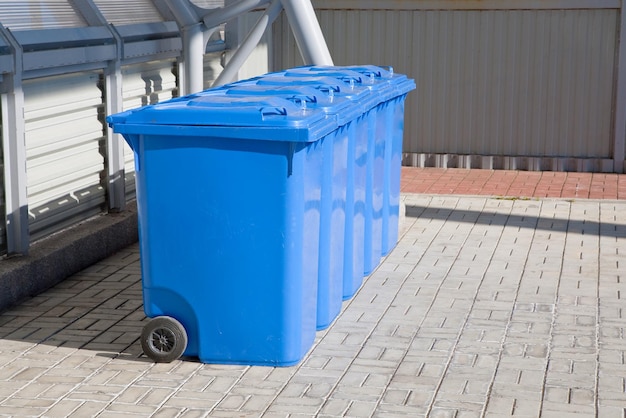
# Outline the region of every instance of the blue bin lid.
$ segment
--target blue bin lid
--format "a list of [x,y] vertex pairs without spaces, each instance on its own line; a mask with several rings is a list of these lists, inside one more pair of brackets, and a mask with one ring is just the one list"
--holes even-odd
[[283,73],[282,75],[271,74],[256,81],[256,84],[266,86],[277,86],[294,85],[311,87],[335,96],[344,97],[357,103],[363,107],[368,108],[367,105],[371,99],[371,90],[350,81],[347,82],[341,79],[327,76],[289,76]]
[[360,66],[347,66],[346,68],[373,78],[391,83],[395,90],[397,95],[403,95],[416,88],[414,80],[410,79],[405,75],[395,73],[392,66],[385,67],[381,67],[370,65],[362,65]]
[[291,142],[314,142],[337,128],[337,122],[322,110],[308,107],[282,97],[274,96],[238,96],[225,94],[226,90],[207,90],[207,91],[124,112],[107,117],[107,121],[117,133],[138,134],[192,136],[218,136],[232,138],[286,141]]
[[374,106],[379,103],[389,100],[396,95],[395,90],[391,85],[387,79],[380,78],[376,78],[374,73],[370,71],[366,72],[359,72],[347,67],[323,66],[309,66],[305,67],[300,67],[286,71],[284,75],[294,77],[305,77],[314,75],[331,77],[339,79],[349,84],[354,84],[369,89],[372,95]]
[[317,89],[313,87],[305,85],[299,85],[292,82],[284,82],[279,84],[267,83],[262,83],[266,78],[261,78],[253,84],[246,84],[232,85],[227,91],[226,95],[253,96],[262,96],[269,95],[281,97],[300,105],[303,108],[309,108],[319,109],[327,114],[335,117],[339,126],[342,126],[359,117],[363,112],[362,106],[346,97],[335,95],[335,91],[332,87],[325,89]]

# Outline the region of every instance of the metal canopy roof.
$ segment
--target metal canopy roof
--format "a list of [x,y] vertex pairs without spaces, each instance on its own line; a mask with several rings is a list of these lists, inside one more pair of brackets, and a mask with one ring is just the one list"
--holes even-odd
[[223,39],[215,36],[223,23],[252,10],[266,8],[260,19],[232,57],[231,61],[217,81],[226,82],[233,78],[247,57],[256,46],[264,32],[284,8],[306,62],[321,64],[333,64],[309,0],[165,0],[26,0],[16,1],[0,0],[0,33],[5,49],[0,43],[0,56],[4,55],[7,59],[0,59],[0,75],[10,73],[22,79],[32,78],[74,71],[107,68],[113,61],[117,65],[150,60],[179,57],[186,92],[202,89],[202,56],[209,50],[213,52],[224,48]]

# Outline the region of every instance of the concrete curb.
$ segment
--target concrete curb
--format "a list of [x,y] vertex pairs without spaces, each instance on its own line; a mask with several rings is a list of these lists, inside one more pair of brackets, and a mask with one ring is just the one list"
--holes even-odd
[[32,244],[29,256],[8,258],[0,262],[0,312],[27,298],[38,294],[61,282],[66,278],[90,266],[124,248],[138,241],[137,212],[135,203],[131,202],[123,213],[105,214],[86,221]]

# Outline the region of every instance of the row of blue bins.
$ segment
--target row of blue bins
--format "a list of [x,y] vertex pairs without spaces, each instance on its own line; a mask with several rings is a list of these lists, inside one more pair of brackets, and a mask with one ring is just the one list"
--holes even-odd
[[331,67],[307,66],[269,74],[108,117],[107,122],[128,141],[135,154],[144,311],[152,320],[143,330],[141,340],[144,352],[155,361],[170,361],[182,355],[196,356],[204,363],[286,366],[297,364],[313,345],[316,331],[327,328],[340,313],[342,302],[355,294],[364,279],[394,247],[398,239],[400,176],[405,97],[415,86],[414,81],[389,69],[373,66]]

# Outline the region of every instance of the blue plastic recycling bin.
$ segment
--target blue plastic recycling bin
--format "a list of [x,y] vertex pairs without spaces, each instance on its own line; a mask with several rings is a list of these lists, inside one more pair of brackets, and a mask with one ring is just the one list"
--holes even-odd
[[365,115],[368,135],[367,141],[366,168],[364,240],[364,274],[370,274],[379,264],[382,256],[383,228],[383,205],[385,189],[384,185],[385,149],[387,138],[387,119],[384,105],[393,95],[393,88],[388,82],[380,82],[371,74],[363,74],[348,67],[318,66],[309,66],[288,70],[285,75],[294,77],[316,75],[338,78],[349,84],[356,84],[368,89],[373,100]]
[[398,239],[401,168],[404,124],[404,105],[407,94],[416,87],[414,81],[401,74],[395,74],[390,66],[387,70],[380,67],[369,65],[363,66],[351,66],[346,68],[364,75],[377,84],[384,83],[393,88],[377,107],[377,112],[385,120],[377,119],[384,123],[385,133],[384,167],[383,186],[382,226],[382,242],[381,251],[382,255],[386,255],[396,246]]
[[357,73],[351,78],[342,73],[339,78],[311,75],[311,73],[300,73],[295,76],[290,76],[288,72],[280,72],[257,78],[254,83],[267,89],[282,86],[304,86],[325,92],[332,97],[350,100],[352,111],[348,113],[341,112],[341,118],[350,120],[348,138],[345,219],[345,229],[343,285],[342,298],[346,300],[352,297],[362,284],[364,271],[365,204],[366,188],[366,169],[369,121],[367,115],[369,110],[377,104],[376,99],[370,94],[370,90],[358,85],[356,78],[361,78]]
[[322,193],[325,147],[342,134],[335,121],[322,110],[303,106],[301,102],[273,96],[244,97],[222,93],[208,91],[107,117],[114,131],[122,134],[135,153],[137,192],[144,308],[147,316],[153,318],[142,333],[142,347],[155,361],[170,361],[180,355],[196,356],[206,363],[286,366],[298,363],[310,348],[315,338]]
[[345,233],[346,225],[346,198],[348,179],[348,148],[355,131],[353,123],[361,113],[360,108],[346,98],[334,95],[334,90],[321,90],[304,83],[273,83],[262,78],[249,83],[239,83],[227,87],[227,94],[245,96],[271,95],[288,99],[301,104],[302,107],[321,110],[336,121],[337,129],[332,141],[327,141],[323,148],[323,167],[321,173],[322,189],[320,221],[317,320],[317,330],[325,329],[332,323],[341,310],[343,298],[343,281],[346,244],[351,244],[353,236],[347,237]]

